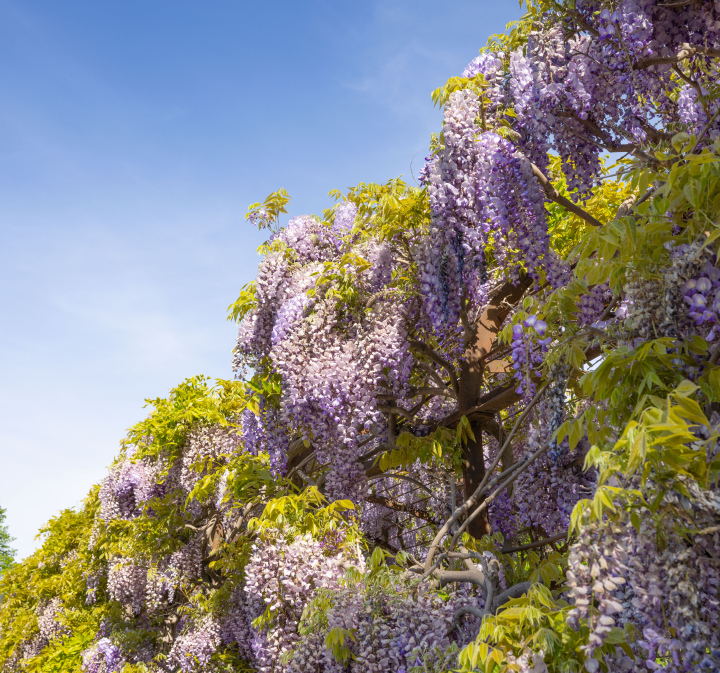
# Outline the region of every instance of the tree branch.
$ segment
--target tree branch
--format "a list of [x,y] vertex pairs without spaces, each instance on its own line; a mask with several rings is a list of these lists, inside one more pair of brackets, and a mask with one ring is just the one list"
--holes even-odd
[[445,383],[441,378],[436,371],[434,371],[430,365],[422,361],[418,361],[417,365],[431,377],[439,386],[443,387],[447,387]]
[[394,445],[382,444],[377,447],[363,454],[356,459],[358,463],[363,463],[381,453],[395,448]]
[[369,477],[369,480],[373,480],[383,478],[394,478],[403,480],[412,483],[428,492],[430,494],[432,494],[432,490],[427,486],[419,481],[407,475],[396,473],[390,472],[389,472]]
[[718,109],[712,116],[706,125],[703,130],[699,135],[696,141],[692,151],[695,152],[699,147],[701,141],[716,119],[720,113],[720,106]]
[[565,197],[561,195],[548,179],[536,165],[531,163],[533,173],[543,188],[548,198],[584,220],[593,226],[598,227],[605,226],[601,222]]
[[450,548],[452,548],[465,530],[469,526],[471,522],[487,510],[488,505],[506,488],[512,484],[518,477],[549,445],[549,442],[538,452],[529,458],[519,461],[506,471],[500,474],[483,489],[476,499],[476,503],[483,494],[502,479],[505,479],[493,493],[483,500],[456,531],[450,543]]
[[460,627],[460,619],[466,614],[471,614],[478,617],[482,620],[485,615],[484,611],[477,607],[468,605],[458,608],[455,612],[453,618],[452,625],[448,628],[447,633],[448,637],[456,629]]
[[449,570],[437,570],[433,571],[440,583],[440,586],[443,587],[453,582],[470,583],[480,587],[484,587],[485,579],[484,575],[479,571],[472,571],[468,569],[459,571]]
[[609,138],[607,134],[589,119],[581,119],[572,110],[557,111],[558,116],[569,118],[574,120],[586,128],[598,138],[602,142],[599,142],[579,133],[574,129],[570,128],[569,131],[579,138],[591,143],[604,150],[610,152],[629,152],[637,158],[654,165],[664,165],[664,162],[659,160],[640,149],[638,144],[634,143],[617,144]]
[[[425,562],[426,569],[431,567],[435,553],[440,543],[455,522],[477,504],[486,491],[501,478],[506,477],[502,484],[479,505],[473,513],[473,517],[487,508],[488,504],[491,502],[541,455],[549,448],[551,442],[547,442],[534,453],[513,465],[508,472],[502,473],[488,483],[488,489],[482,483],[464,504],[455,510],[450,518],[443,525],[431,544]],[[461,534],[469,521],[469,517],[453,536],[455,541]]]
[[316,481],[300,469],[297,469],[297,473],[301,478],[304,482],[312,486],[317,486],[318,485]]
[[414,420],[414,415],[411,410],[407,410],[403,408],[394,405],[390,405],[378,404],[377,409],[386,413],[398,414],[403,416],[408,422],[412,423]]
[[[687,43],[684,43],[676,55],[672,56],[659,56],[640,59],[632,66],[636,70],[644,69],[655,65],[670,64],[674,64],[697,55],[718,58],[720,57],[720,50]],[[688,4],[686,3],[675,3],[678,4]]]
[[411,345],[435,362],[443,367],[448,373],[450,377],[453,390],[457,396],[459,393],[459,389],[457,377],[455,369],[451,363],[437,353],[425,343],[421,341],[413,339],[408,340]]
[[567,538],[567,533],[561,533],[559,534],[545,539],[514,547],[502,548],[500,553],[508,554],[544,546],[551,544],[562,539]]
[[415,517],[431,523],[437,524],[442,523],[433,517],[428,512],[408,504],[402,503],[387,497],[374,495],[366,496],[366,502],[380,505],[392,510],[409,514]]
[[528,581],[513,585],[495,597],[490,608],[491,614],[496,614],[498,609],[507,602],[512,599],[518,598],[528,592],[533,583]]
[[449,636],[460,624],[460,618],[466,614],[471,614],[482,619],[488,614],[496,614],[498,609],[507,602],[512,599],[517,598],[528,592],[533,583],[528,581],[516,584],[506,590],[494,598],[490,607],[484,611],[475,606],[463,606],[455,611],[452,624],[447,633]]
[[587,22],[580,12],[572,9],[568,9],[567,11],[569,15],[573,16],[577,22],[582,28],[586,30],[592,34],[596,37],[600,36],[599,30]]
[[456,399],[455,393],[448,388],[422,387],[410,392],[415,392],[416,395],[427,396],[435,396],[439,395],[451,398],[452,399]]
[[502,458],[506,450],[511,446],[511,442],[522,423],[532,409],[536,406],[543,394],[550,384],[547,382],[539,388],[533,398],[516,421],[509,433],[502,444],[495,459],[488,469],[488,475],[492,473]]
[[464,333],[464,340],[467,344],[471,340],[475,333],[475,330],[470,322],[467,310],[468,303],[469,303],[467,299],[463,298],[462,303],[462,307],[459,313],[460,318]]
[[[426,387],[412,387],[402,396],[407,399],[419,396],[433,396],[440,395],[454,399],[455,399],[455,395],[448,387],[444,386],[442,388],[425,386]],[[379,394],[378,399],[389,399],[393,400],[397,399],[397,396],[388,394]]]

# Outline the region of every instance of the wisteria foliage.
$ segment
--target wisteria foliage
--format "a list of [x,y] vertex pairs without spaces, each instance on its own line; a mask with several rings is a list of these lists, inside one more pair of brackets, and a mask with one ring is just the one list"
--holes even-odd
[[415,187],[398,180],[335,192],[338,204],[320,216],[294,216],[284,223],[290,198],[282,189],[249,209],[249,222],[269,232],[255,281],[244,288],[229,313],[239,324],[232,381],[189,380],[152,404],[150,416],[130,431],[115,462],[81,508],[64,512],[46,526],[41,550],[0,577],[0,671],[30,671],[259,671],[263,673],[431,672],[720,671],[720,513],[718,441],[720,434],[720,271],[718,265],[720,206],[720,2],[643,0],[526,2],[527,15],[490,41],[462,72],[433,94],[444,115]]

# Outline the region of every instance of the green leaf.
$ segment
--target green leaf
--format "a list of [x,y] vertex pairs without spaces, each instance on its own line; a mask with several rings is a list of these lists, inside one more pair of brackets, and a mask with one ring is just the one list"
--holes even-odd
[[688,380],[683,380],[675,389],[672,394],[678,397],[682,397],[684,398],[689,396],[696,392],[700,387]]
[[687,397],[677,397],[678,406],[682,409],[682,416],[689,420],[702,425],[709,425],[709,421],[701,409],[700,405],[694,400],[690,399]]
[[605,642],[609,644],[616,645],[626,642],[627,634],[623,629],[616,627],[612,627],[609,632],[605,636]]
[[628,474],[633,474],[645,459],[647,450],[647,438],[645,430],[641,429],[637,434],[631,448],[626,469]]

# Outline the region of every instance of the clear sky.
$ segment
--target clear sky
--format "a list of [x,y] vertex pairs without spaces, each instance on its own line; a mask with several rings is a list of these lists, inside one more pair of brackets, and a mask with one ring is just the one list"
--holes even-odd
[[33,551],[38,527],[63,508],[75,506],[105,473],[127,428],[144,417],[144,398],[164,396],[171,387],[194,373],[229,379],[235,328],[224,318],[240,287],[255,276],[262,237],[242,219],[250,203],[283,186],[293,198],[290,214],[319,213],[331,204],[327,192],[363,181],[382,181],[421,168],[431,132],[439,130],[441,113],[433,107],[429,92],[463,69],[489,37],[521,14],[516,0],[243,1],[195,0],[0,0],[0,447],[0,500],[21,557]]

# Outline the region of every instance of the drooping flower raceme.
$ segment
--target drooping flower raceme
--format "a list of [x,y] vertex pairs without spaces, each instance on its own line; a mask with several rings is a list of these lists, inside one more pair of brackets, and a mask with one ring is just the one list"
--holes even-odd
[[524,321],[517,323],[513,326],[512,351],[513,368],[519,384],[516,390],[527,403],[532,399],[536,391],[535,378],[539,378],[541,374],[538,368],[544,360],[544,356],[552,337],[542,338],[547,328],[547,323],[530,314]]

